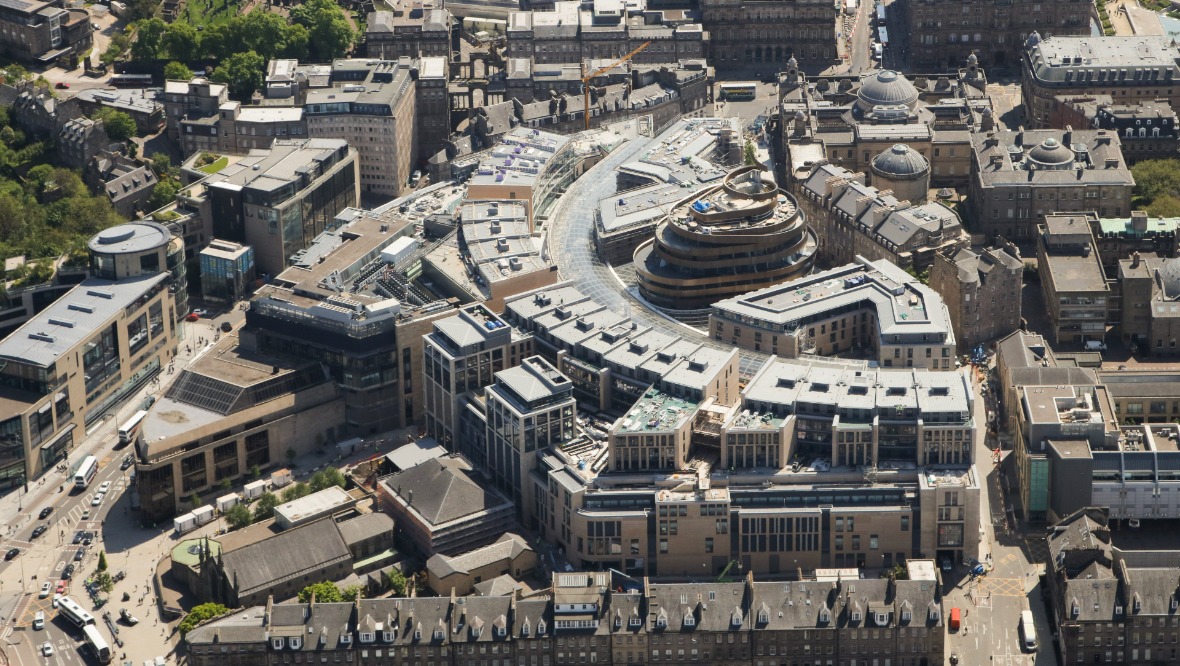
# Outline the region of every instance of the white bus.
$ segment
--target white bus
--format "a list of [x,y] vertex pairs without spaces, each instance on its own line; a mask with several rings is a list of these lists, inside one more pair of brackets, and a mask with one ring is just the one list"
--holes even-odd
[[87,456],[76,470],[74,477],[74,483],[76,488],[81,489],[86,489],[97,473],[98,461],[95,456]]
[[147,415],[147,411],[143,410],[139,410],[127,421],[119,427],[118,432],[119,441],[118,444],[120,448],[134,441],[138,434],[141,425],[144,419]]
[[1033,615],[1031,610],[1026,610],[1021,613],[1020,629],[1022,637],[1024,649],[1029,652],[1036,652],[1038,648],[1035,624]]
[[112,658],[112,653],[109,645],[101,635],[96,625],[90,624],[82,627],[82,631],[86,642],[93,650],[95,655],[100,663],[106,664],[111,662]]
[[63,596],[58,601],[59,614],[69,620],[75,625],[79,627],[91,626],[95,624],[95,617],[83,609],[78,603],[68,596]]

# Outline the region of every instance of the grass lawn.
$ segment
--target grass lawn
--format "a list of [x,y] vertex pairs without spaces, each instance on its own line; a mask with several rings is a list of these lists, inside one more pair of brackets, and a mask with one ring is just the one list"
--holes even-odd
[[225,168],[228,164],[228,158],[223,156],[215,161],[197,169],[200,171],[207,174],[214,174]]

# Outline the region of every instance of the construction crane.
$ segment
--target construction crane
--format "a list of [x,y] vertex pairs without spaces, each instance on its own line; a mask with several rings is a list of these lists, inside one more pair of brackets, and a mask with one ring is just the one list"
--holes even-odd
[[585,130],[590,128],[590,101],[589,84],[592,79],[608,71],[618,65],[627,62],[650,45],[650,40],[642,44],[624,56],[606,66],[601,68],[590,74],[585,75],[585,63],[583,62],[582,69],[584,75],[581,80],[583,84],[584,100]]

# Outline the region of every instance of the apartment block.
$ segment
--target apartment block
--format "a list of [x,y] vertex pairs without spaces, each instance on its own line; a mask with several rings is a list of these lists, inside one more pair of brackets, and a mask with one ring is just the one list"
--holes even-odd
[[444,6],[435,7],[419,0],[401,0],[395,3],[386,3],[393,9],[372,12],[368,14],[365,26],[365,46],[368,57],[386,60],[396,60],[402,57],[416,58],[427,57],[441,57],[449,59],[451,52],[451,42],[454,17]]
[[66,8],[64,0],[16,0],[6,5],[0,19],[0,50],[9,57],[19,61],[40,66],[52,66],[60,59],[77,59],[90,49],[93,40],[91,19],[88,11],[80,8]]
[[1105,336],[1111,292],[1101,265],[1090,228],[1093,214],[1050,213],[1038,228],[1037,251],[1040,279],[1044,300],[1053,330],[1054,341],[1058,343],[1079,343],[1089,340],[1102,340]]
[[1080,0],[1070,0],[1054,3],[1035,3],[1027,6],[1000,0],[994,0],[966,5],[946,0],[911,0],[903,5],[904,27],[912,62],[919,65],[952,66],[971,55],[976,55],[990,66],[1015,67],[1020,60],[1027,37],[1038,30],[1054,36],[1090,35],[1090,5]]
[[711,338],[727,344],[794,359],[806,354],[829,356],[850,351],[872,351],[884,367],[914,367],[953,371],[956,339],[948,310],[939,294],[887,260],[871,262],[859,256],[857,262],[715,303],[710,313],[709,329]]
[[948,310],[957,343],[962,350],[1002,337],[1021,327],[1021,295],[1024,267],[1018,249],[1009,243],[1003,246],[986,248],[979,251],[965,247],[948,254],[936,253],[930,273],[929,285],[942,299]]

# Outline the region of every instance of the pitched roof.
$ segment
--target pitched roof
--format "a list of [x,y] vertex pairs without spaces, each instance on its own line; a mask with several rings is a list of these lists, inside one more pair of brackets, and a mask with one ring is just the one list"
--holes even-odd
[[443,524],[500,506],[508,501],[502,497],[472,480],[468,474],[471,469],[470,464],[460,456],[448,456],[429,461],[381,479],[388,489],[432,525]]
[[293,529],[287,530],[268,538],[223,554],[221,559],[226,578],[232,584],[237,584],[238,596],[244,596],[295,575],[319,569],[332,562],[350,558],[350,552],[334,522],[329,519],[322,519]]
[[532,550],[523,537],[512,533],[505,533],[494,543],[472,550],[460,555],[452,557],[440,553],[432,556],[427,562],[427,568],[438,577],[442,578],[457,573],[466,573],[497,562],[513,560],[524,551]]

